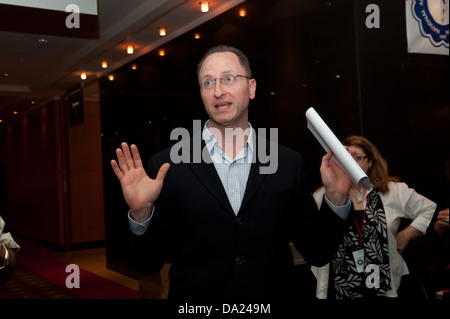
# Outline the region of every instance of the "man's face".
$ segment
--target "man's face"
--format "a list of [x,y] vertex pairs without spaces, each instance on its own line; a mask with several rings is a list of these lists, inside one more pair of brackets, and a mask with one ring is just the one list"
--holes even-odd
[[201,85],[201,95],[205,108],[211,120],[211,127],[241,127],[246,128],[248,125],[248,110],[249,100],[255,98],[256,85],[256,81],[253,79],[248,80],[244,77],[236,77],[232,85],[224,85],[219,79],[227,75],[247,75],[244,68],[239,62],[238,58],[234,53],[228,52],[221,52],[215,53],[207,57],[203,63],[199,73],[199,80],[202,84],[206,79],[215,80],[215,86],[213,83],[211,88],[205,88]]

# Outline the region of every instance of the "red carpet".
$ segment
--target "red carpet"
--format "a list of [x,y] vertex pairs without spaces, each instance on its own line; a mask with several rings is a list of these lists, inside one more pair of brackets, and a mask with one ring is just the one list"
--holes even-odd
[[139,299],[139,292],[89,272],[80,268],[79,277],[80,288],[66,288],[66,278],[73,272],[66,272],[66,268],[67,264],[55,258],[42,254],[37,253],[30,251],[21,251],[17,257],[18,264],[30,271],[63,288],[82,299]]

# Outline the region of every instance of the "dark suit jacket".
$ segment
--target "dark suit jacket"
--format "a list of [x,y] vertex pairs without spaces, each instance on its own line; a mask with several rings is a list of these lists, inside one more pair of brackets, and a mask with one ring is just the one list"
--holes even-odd
[[[161,165],[167,162],[171,163],[148,230],[143,236],[132,236],[134,263],[139,273],[146,275],[159,271],[166,261],[172,263],[169,275],[170,281],[169,298],[195,299],[202,298],[270,298],[285,297],[290,293],[294,264],[289,242],[293,242],[307,262],[319,266],[326,264],[334,253],[341,237],[346,230],[346,223],[325,205],[318,211],[308,190],[303,159],[299,154],[285,147],[278,145],[278,168],[275,174],[265,175],[259,174],[260,161],[252,164],[242,204],[238,216],[234,214],[213,163],[187,163],[173,164],[170,159],[170,149],[160,152],[149,160],[149,177],[154,178]],[[254,156],[258,153],[255,149]]]

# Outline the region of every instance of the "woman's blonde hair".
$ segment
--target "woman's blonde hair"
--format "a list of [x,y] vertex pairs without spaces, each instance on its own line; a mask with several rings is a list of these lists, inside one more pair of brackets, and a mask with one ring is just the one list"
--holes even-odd
[[400,180],[396,177],[390,176],[388,170],[388,164],[379,151],[369,140],[361,136],[353,135],[342,140],[342,144],[345,146],[351,146],[358,147],[362,149],[366,155],[368,161],[372,160],[372,166],[368,170],[367,174],[370,179],[371,183],[383,193],[389,192],[388,183],[391,181],[397,182]]

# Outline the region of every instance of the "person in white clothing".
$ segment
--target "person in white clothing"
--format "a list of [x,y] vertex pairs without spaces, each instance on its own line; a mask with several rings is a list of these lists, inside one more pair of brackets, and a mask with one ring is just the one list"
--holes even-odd
[[[401,254],[411,240],[425,233],[434,213],[436,207],[435,203],[421,195],[397,178],[389,175],[387,163],[378,150],[370,141],[363,137],[353,135],[343,140],[342,144],[346,147],[356,161],[369,177],[371,182],[369,190],[361,185],[359,191],[354,184],[349,193],[354,209],[354,215],[348,217],[349,227],[335,255],[328,265],[321,267],[311,267],[317,280],[316,297],[320,299],[367,299],[378,296],[391,297],[398,297],[397,291],[400,286],[402,277],[410,272]],[[319,208],[322,203],[324,190],[322,186],[313,195]],[[398,231],[401,219],[408,219],[412,222],[403,231]]]

